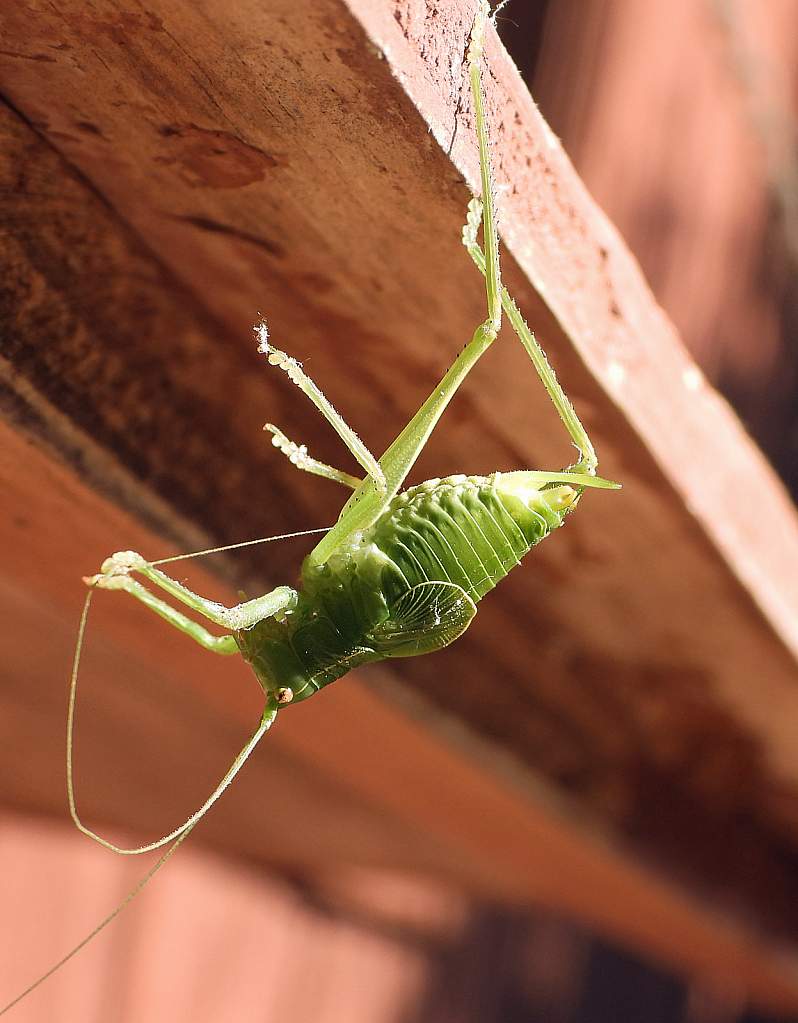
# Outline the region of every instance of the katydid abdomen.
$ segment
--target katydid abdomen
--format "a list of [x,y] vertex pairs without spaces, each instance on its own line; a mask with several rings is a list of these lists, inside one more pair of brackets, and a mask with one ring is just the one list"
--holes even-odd
[[532,547],[560,525],[579,494],[575,487],[540,481],[538,473],[521,471],[484,477],[456,476],[428,481],[395,496],[381,516],[369,528],[354,533],[321,567],[306,561],[296,602],[280,619],[272,618],[236,633],[236,641],[268,694],[281,693],[281,704],[301,701],[361,664],[384,658],[428,653],[448,645],[465,631],[476,612],[476,603],[510,571]]

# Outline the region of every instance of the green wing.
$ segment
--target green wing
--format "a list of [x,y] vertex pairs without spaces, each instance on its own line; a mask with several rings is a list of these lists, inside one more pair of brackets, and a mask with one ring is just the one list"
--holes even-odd
[[418,584],[406,592],[391,606],[388,618],[371,632],[367,640],[381,655],[398,657],[419,655],[443,648],[462,634],[469,625],[477,610],[473,600],[462,588],[452,583],[431,581]]

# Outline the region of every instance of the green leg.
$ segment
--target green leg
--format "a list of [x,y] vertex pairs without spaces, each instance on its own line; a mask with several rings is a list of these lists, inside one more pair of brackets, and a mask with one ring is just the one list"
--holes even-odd
[[199,613],[216,624],[231,631],[249,628],[266,617],[272,616],[295,603],[297,592],[287,586],[279,587],[265,595],[230,608],[200,596],[148,563],[141,555],[131,551],[124,551],[113,555],[104,562],[101,573],[86,580],[89,585],[106,589],[125,590],[204,647],[219,654],[231,654],[239,651],[233,636],[216,636],[153,594],[129,574],[134,571],[144,576],[182,604]]
[[[572,467],[574,472],[592,475],[597,465],[597,458],[592,444],[573,407],[564,392],[543,351],[506,288],[502,285],[500,289],[501,303],[530,358],[581,456],[579,462]],[[477,242],[477,234],[481,218],[481,205],[477,199],[470,204],[468,221],[463,230],[463,242],[475,263],[482,273],[486,274],[486,258]]]
[[322,565],[344,539],[352,532],[366,527],[376,519],[399,490],[441,416],[467,374],[497,336],[501,323],[501,285],[497,231],[487,129],[480,68],[485,31],[489,10],[487,2],[483,2],[477,14],[471,35],[468,54],[471,82],[474,99],[480,161],[481,182],[484,202],[485,269],[488,318],[477,329],[472,340],[457,357],[452,366],[418,412],[380,459],[387,486],[385,492],[377,491],[371,479],[364,480],[345,506],[336,525],[311,552],[308,559],[311,564]]
[[385,476],[379,463],[353,430],[346,423],[317,386],[304,372],[298,362],[269,344],[266,326],[263,322],[257,330],[260,339],[259,350],[268,356],[270,364],[275,365],[284,370],[294,384],[306,394],[328,420],[357,460],[363,467],[379,492],[384,493],[386,489]]
[[[359,484],[343,509],[338,521],[308,556],[308,564],[320,567],[351,534],[370,525],[379,517],[401,487],[443,412],[468,373],[497,336],[504,306],[582,456],[573,468],[575,476],[595,474],[596,457],[588,437],[535,340],[501,281],[495,203],[481,73],[485,29],[490,15],[487,0],[483,0],[475,19],[469,44],[468,57],[479,149],[482,202],[472,200],[464,236],[469,251],[485,277],[488,316],[425,403],[380,459],[378,473],[355,446],[362,444],[295,362],[271,347],[263,336],[261,349],[269,353],[270,361],[281,366],[328,418],[367,471],[368,477]],[[483,217],[484,255],[475,238]]]
[[263,429],[272,433],[272,444],[276,447],[298,468],[304,471],[324,477],[343,484],[354,490],[362,483],[360,479],[317,460],[308,455],[306,446],[297,444],[289,439],[281,430],[272,424],[266,423]]
[[[398,491],[446,407],[469,371],[495,339],[501,323],[501,286],[492,179],[480,65],[489,10],[487,0],[483,0],[474,22],[468,52],[471,82],[474,95],[483,198],[488,318],[476,331],[472,340],[458,356],[448,373],[378,463],[295,360],[271,346],[265,324],[259,328],[260,350],[268,354],[271,363],[280,366],[314,403],[331,423],[368,474],[345,506],[336,525],[308,556],[310,564],[322,565],[349,534],[370,524],[378,517]],[[300,449],[288,441],[292,454]]]

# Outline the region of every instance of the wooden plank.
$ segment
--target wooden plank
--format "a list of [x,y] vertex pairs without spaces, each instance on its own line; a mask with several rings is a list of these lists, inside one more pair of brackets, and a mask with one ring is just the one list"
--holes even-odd
[[[279,876],[268,877],[250,864],[229,862],[202,849],[183,847],[184,854],[127,908],[119,920],[5,1018],[16,1023],[82,1023],[92,1019],[125,1018],[142,1022],[168,1017],[174,1023],[196,1023],[235,1019],[237,1023],[293,1023],[298,1019],[358,1023],[405,1018],[418,1001],[428,967],[423,947],[414,947],[393,930],[359,927],[347,915],[310,904],[300,887]],[[25,820],[4,812],[0,817],[0,882],[2,959],[0,963],[0,992],[11,992],[33,973],[32,963],[48,966],[58,959],[69,942],[85,935],[141,878],[142,862],[111,855],[62,823]],[[400,919],[415,925],[417,934],[442,938],[457,922],[457,902],[428,885],[398,878],[393,887],[403,891],[408,909]],[[350,870],[360,882],[361,893],[378,879]],[[309,982],[306,963],[313,962],[313,978]]]
[[[491,40],[489,97],[505,238],[519,264],[505,259],[507,279],[593,433],[605,473],[624,482],[623,495],[587,494],[578,514],[487,601],[466,637],[446,652],[392,667],[427,725],[414,724],[350,681],[283,717],[257,767],[208,824],[205,840],[255,858],[311,864],[326,856],[427,869],[496,896],[556,904],[688,970],[744,978],[751,997],[782,1008],[798,1005],[798,993],[780,950],[795,937],[796,751],[798,530],[783,493],[728,411],[686,357],[615,232],[595,208],[503,56]],[[484,314],[479,282],[458,240],[475,159],[462,61],[471,12],[454,3],[431,19],[420,4],[187,3],[163,0],[147,7],[61,0],[43,12],[4,6],[0,85],[8,102],[4,191],[12,285],[2,351],[7,415],[101,490],[169,537],[189,544],[202,534],[228,540],[330,522],[341,499],[332,485],[304,477],[269,454],[258,427],[269,418],[326,460],[341,460],[318,416],[254,355],[250,329],[257,310],[266,312],[275,341],[302,359],[345,417],[380,451],[407,420]],[[215,689],[192,650],[173,654],[133,608],[127,624],[99,623],[100,646],[117,667],[112,726],[100,719],[100,702],[86,712],[95,751],[83,798],[91,818],[157,828],[197,802],[236,740],[224,722],[250,720],[256,700]],[[157,542],[86,494],[78,499],[61,467],[38,464],[8,438],[6,591],[11,707],[32,740],[59,718],[53,696],[37,721],[35,680],[64,678],[79,581],[111,549],[137,545],[158,555]],[[568,463],[569,447],[518,346],[503,337],[450,412],[414,477]],[[214,751],[214,762],[177,794],[158,785],[135,801],[115,762],[117,751],[161,731],[179,748]],[[6,743],[5,798],[14,804],[54,810],[61,798],[51,731],[34,774],[16,741]],[[292,580],[291,551],[229,569],[250,586]],[[179,718],[176,694],[184,685],[196,690],[190,722]],[[339,742],[352,721],[359,723],[362,748]],[[151,674],[140,696],[127,696],[144,665]],[[665,882],[632,865],[630,855],[656,865]],[[413,786],[406,781],[410,746],[415,750]],[[774,944],[757,945],[747,919]],[[457,171],[427,132],[452,151]]]
[[[343,863],[413,872],[510,904],[541,906],[564,913],[691,976],[703,978],[771,1008],[789,1012],[797,1002],[790,965],[743,928],[710,913],[644,869],[579,820],[569,820],[555,794],[492,750],[460,734],[395,692],[387,701],[362,684],[369,681],[389,697],[394,685],[373,668],[286,714],[194,839],[246,859],[328,878]],[[240,662],[223,660],[213,673],[203,652],[127,602],[110,610],[107,600],[91,620],[94,640],[83,668],[77,759],[79,800],[87,819],[161,834],[194,808],[223,771],[258,713],[258,698]],[[63,808],[63,714],[72,632],[80,600],[79,564],[88,555],[120,538],[168,549],[13,433],[4,429],[0,473],[4,523],[17,528],[2,544],[23,557],[4,563],[1,641],[14,656],[4,663],[0,747],[4,804],[59,813]],[[75,908],[60,929],[77,940],[86,924]],[[191,581],[217,591],[220,599],[232,596],[201,573]],[[37,954],[27,974],[51,966],[54,950],[45,961]],[[46,518],[50,529],[40,528],[30,510]]]

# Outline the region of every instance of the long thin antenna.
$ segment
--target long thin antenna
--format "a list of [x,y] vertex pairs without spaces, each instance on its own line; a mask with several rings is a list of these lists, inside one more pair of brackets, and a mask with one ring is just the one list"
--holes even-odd
[[194,552],[179,555],[150,562],[151,565],[159,565],[241,548],[274,541],[328,532],[331,527],[321,527],[312,529],[298,531],[261,538]]

